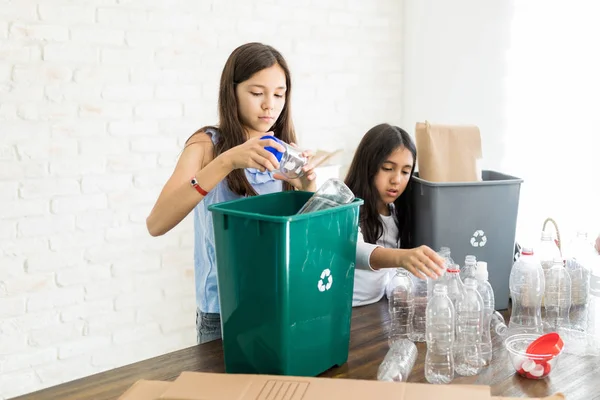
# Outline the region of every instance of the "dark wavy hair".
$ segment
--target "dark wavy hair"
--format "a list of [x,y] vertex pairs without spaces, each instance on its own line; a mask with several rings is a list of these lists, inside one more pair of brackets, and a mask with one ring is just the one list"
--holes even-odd
[[360,219],[360,225],[365,242],[374,243],[383,235],[383,224],[379,216],[377,206],[379,202],[379,195],[374,184],[375,176],[380,170],[383,164],[394,151],[402,147],[407,149],[413,154],[413,163],[407,187],[394,203],[398,223],[399,239],[401,243],[401,248],[409,248],[412,239],[410,233],[412,215],[411,210],[410,193],[412,189],[412,180],[415,168],[417,155],[416,146],[408,133],[399,127],[384,123],[376,126],[369,130],[362,139],[356,151],[345,180],[346,185],[351,189],[356,196],[363,199],[365,203],[361,206]]

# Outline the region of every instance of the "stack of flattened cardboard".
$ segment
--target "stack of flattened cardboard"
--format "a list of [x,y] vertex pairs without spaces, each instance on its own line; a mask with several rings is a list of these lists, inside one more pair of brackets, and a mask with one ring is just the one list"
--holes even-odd
[[[361,380],[280,376],[183,372],[175,381],[169,382],[142,380],[135,382],[118,400],[322,400],[341,399],[350,400],[383,399],[414,400],[441,398],[448,400],[512,400],[508,398],[491,396],[489,386],[477,385],[437,385],[414,383],[402,383]],[[564,399],[563,395],[559,393],[544,400],[557,400]]]

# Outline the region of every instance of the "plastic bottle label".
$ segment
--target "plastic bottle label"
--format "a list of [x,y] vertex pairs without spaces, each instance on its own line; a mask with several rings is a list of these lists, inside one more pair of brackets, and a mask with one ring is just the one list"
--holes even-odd
[[599,276],[592,274],[590,276],[590,295],[598,297],[600,297],[600,276]]

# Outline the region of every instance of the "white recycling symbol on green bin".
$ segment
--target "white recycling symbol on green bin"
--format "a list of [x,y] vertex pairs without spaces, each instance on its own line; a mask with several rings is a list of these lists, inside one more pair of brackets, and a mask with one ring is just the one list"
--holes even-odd
[[[320,278],[318,282],[318,289],[321,293],[330,289],[332,285],[332,281],[333,281],[330,269],[327,268],[322,271]],[[325,282],[326,279],[326,284]]]
[[487,242],[487,238],[483,230],[476,230],[472,236],[470,240],[471,245],[474,247],[483,247],[485,246]]

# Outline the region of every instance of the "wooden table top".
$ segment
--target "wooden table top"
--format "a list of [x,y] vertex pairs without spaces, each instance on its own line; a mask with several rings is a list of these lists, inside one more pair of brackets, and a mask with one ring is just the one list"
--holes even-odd
[[[183,371],[224,372],[223,354],[220,340],[206,344],[198,345],[104,372],[25,395],[14,399],[43,400],[57,399],[98,400],[116,399],[136,381],[142,379],[172,381]],[[568,400],[580,400],[600,399],[600,376],[594,371],[600,371],[600,357],[578,357],[568,354],[561,354],[556,367],[551,376],[543,380],[529,380],[516,375],[509,360],[500,338],[493,336],[493,363],[478,375],[473,377],[456,377],[451,384],[482,384],[491,386],[492,395],[497,396],[524,397],[544,397],[561,391]],[[387,301],[383,300],[378,303],[353,309],[350,348],[348,362],[340,367],[329,369],[322,376],[340,378],[375,380],[378,367],[388,350],[386,331],[388,325]],[[425,343],[418,343],[418,357],[408,382],[426,382],[424,377]]]

